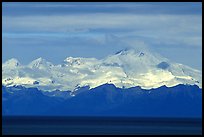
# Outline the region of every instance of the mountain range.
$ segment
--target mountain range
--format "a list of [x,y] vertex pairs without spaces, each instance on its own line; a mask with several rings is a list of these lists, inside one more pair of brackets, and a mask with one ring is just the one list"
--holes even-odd
[[111,84],[105,84],[89,90],[89,89],[83,91],[79,93],[74,97],[70,95],[70,92],[50,92],[53,94],[49,94],[41,91],[36,88],[27,88],[19,86],[17,87],[2,87],[3,96],[2,101],[2,112],[3,116],[115,116],[138,117],[170,117],[193,118],[191,117],[202,118],[202,90],[198,86],[186,85],[180,84],[176,86],[170,88],[165,86],[150,90],[139,87],[135,87],[124,89],[115,87],[115,85]]
[[2,114],[6,116],[10,115],[14,116],[18,115],[25,116],[33,115],[38,116],[109,116],[167,117],[202,117],[202,72],[181,64],[173,62],[158,54],[147,50],[140,50],[127,48],[113,54],[103,59],[74,57],[68,57],[60,64],[56,65],[42,58],[38,58],[27,65],[22,65],[18,60],[13,58],[3,63],[2,68]]
[[117,87],[122,88],[128,88],[138,86],[142,87],[144,89],[148,89],[157,88],[164,85],[168,87],[175,86],[179,84],[184,84],[197,85],[202,89],[202,72],[181,64],[173,62],[163,57],[156,53],[147,50],[143,51],[129,48],[122,50],[101,60],[94,58],[83,58],[79,57],[75,58],[71,57],[67,57],[61,64],[55,65],[49,62],[42,58],[38,58],[27,65],[23,65],[16,59],[11,59],[2,64],[2,84],[8,87],[8,86],[21,85],[27,87],[35,87],[41,90],[46,91],[52,91],[57,90],[64,91],[68,91],[68,90],[73,92],[82,87],[88,86],[92,89],[106,83],[113,84]]

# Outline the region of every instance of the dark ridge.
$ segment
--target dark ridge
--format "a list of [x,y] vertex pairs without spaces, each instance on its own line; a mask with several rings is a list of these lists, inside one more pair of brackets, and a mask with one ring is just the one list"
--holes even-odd
[[167,69],[170,65],[166,62],[162,62],[158,64],[157,67],[161,69]]
[[117,88],[114,84],[109,84],[107,83],[92,89],[86,88],[86,87],[79,92],[75,96],[71,96],[69,92],[55,91],[48,94],[52,95],[45,95],[47,93],[36,88],[14,87],[8,87],[2,86],[2,115],[5,116],[11,115],[12,116],[19,116],[24,115],[31,116],[108,116],[149,117],[187,117],[198,118],[202,117],[202,90],[196,85],[186,85],[180,84],[176,86],[172,87],[168,87],[164,86],[158,88],[147,90],[143,89],[139,86],[126,89],[121,88]]

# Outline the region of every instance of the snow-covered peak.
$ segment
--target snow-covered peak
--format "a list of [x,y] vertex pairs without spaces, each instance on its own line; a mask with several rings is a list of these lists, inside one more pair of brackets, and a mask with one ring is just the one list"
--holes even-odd
[[127,53],[125,54],[129,53],[128,52],[133,50],[134,49],[126,48],[121,50],[120,50],[115,53],[115,55],[119,55]]
[[147,50],[140,50],[132,48],[127,48],[125,49],[120,51],[113,55],[111,55],[105,58],[103,61],[107,63],[112,64],[116,63],[122,66],[124,66],[130,73],[130,69],[134,70],[140,73],[140,71],[147,71],[146,68],[151,68],[151,66],[155,66],[161,62],[164,61],[169,61],[165,58],[160,56],[158,56],[154,53]]
[[64,63],[71,65],[75,64],[80,65],[81,63],[81,58],[67,57],[64,61]]
[[[180,84],[184,84],[197,85],[202,89],[202,72],[181,64],[175,63],[160,55],[151,51],[143,49],[142,50],[131,48],[127,48],[120,51],[103,59],[99,60],[94,58],[68,57],[64,60],[63,64],[55,65],[49,62],[42,58],[39,58],[31,62],[29,65],[21,67],[11,67],[14,66],[19,66],[18,60],[12,59],[3,64],[9,67],[3,67],[2,74],[3,75],[2,80],[3,85],[24,85],[30,87],[37,87],[43,90],[53,91],[54,90],[68,91],[69,90],[75,92],[77,87],[89,86],[90,88],[94,88],[101,85],[106,83],[113,84],[117,87],[123,87],[127,88],[132,87],[139,86],[146,89],[156,88],[165,85],[169,87],[174,86]],[[15,68],[11,70],[6,68],[13,68]],[[36,80],[38,84],[34,84]]]
[[[115,53],[115,55],[129,55],[127,54],[132,55],[138,55],[139,57],[140,54],[144,55],[145,51],[146,53],[150,51],[146,50],[142,49],[144,50],[138,50],[137,48],[127,47],[129,48],[125,48]],[[138,54],[139,52],[139,55]]]
[[32,61],[28,66],[31,68],[35,69],[39,69],[45,67],[50,67],[54,66],[52,63],[48,62],[44,59],[40,57],[41,58],[38,58]]
[[[142,49],[144,50],[138,50],[137,48],[133,48],[129,47],[127,48],[123,49],[115,53],[114,56],[124,56],[126,55],[134,57],[141,57],[149,54],[150,55],[156,54],[148,50]],[[113,56],[114,55],[111,55],[109,56]]]
[[95,58],[85,58],[75,57],[77,58],[71,57],[67,57],[63,62],[62,66],[67,66],[77,68],[75,67],[80,68],[85,68],[83,67],[88,68],[90,68],[90,66],[94,67],[92,66],[99,64],[100,62],[101,61]]
[[3,66],[12,67],[16,67],[21,65],[17,59],[13,58],[10,59],[3,64]]

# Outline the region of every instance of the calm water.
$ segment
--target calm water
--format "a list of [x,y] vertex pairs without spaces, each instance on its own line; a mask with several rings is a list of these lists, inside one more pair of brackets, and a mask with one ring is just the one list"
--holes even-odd
[[180,119],[172,118],[135,118],[113,117],[3,117],[2,122],[3,130],[3,135],[10,134],[27,134],[31,135],[38,134],[60,134],[65,135],[74,134],[72,135],[79,134],[104,134],[102,135],[111,134],[168,134],[202,134],[202,119],[184,119],[178,118]]

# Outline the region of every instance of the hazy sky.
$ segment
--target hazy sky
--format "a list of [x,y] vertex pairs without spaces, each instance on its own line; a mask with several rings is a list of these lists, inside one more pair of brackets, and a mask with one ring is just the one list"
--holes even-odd
[[67,56],[80,57],[90,57],[101,58],[114,53],[123,48],[130,47],[147,46],[173,61],[187,65],[197,69],[201,70],[202,66],[202,3],[167,3],[141,3],[137,2],[129,3],[88,3],[90,2],[82,3],[9,3],[3,2],[3,14],[2,18],[3,30],[2,32],[3,36],[3,62],[11,58],[17,58],[22,64],[26,64],[31,61],[39,57],[44,58],[56,64],[61,63]]

